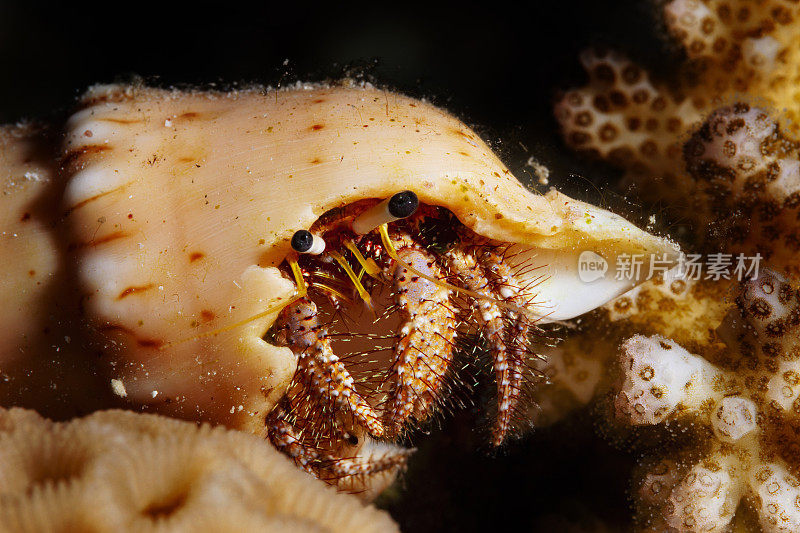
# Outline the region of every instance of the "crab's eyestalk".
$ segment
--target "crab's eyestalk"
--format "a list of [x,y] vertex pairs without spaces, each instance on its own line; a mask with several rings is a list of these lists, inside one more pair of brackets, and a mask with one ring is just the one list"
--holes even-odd
[[323,238],[306,230],[297,230],[294,234],[291,240],[291,247],[297,252],[303,254],[319,255],[325,251],[326,244]]
[[365,234],[384,224],[409,217],[415,213],[419,205],[419,201],[417,196],[414,192],[406,190],[395,194],[389,198],[369,209],[360,215],[353,221],[352,226],[354,232],[360,235]]
[[[404,433],[407,426],[429,419],[435,405],[451,399],[449,363],[453,328],[492,337],[499,414],[494,440],[501,441],[514,418],[519,362],[535,356],[525,333],[526,324],[569,319],[608,301],[645,279],[652,254],[677,256],[670,243],[642,231],[617,216],[552,191],[542,195],[527,191],[473,131],[449,114],[426,103],[368,87],[336,86],[272,91],[257,90],[207,94],[120,86],[92,88],[68,124],[64,150],[66,184],[62,205],[80,291],[93,294],[80,315],[96,329],[97,341],[114,346],[107,356],[109,377],[125,382],[129,405],[264,434],[266,415],[290,399],[314,418],[296,425],[306,446],[322,449],[336,460],[358,456],[361,443],[349,443],[344,433],[378,436],[376,420],[362,403],[335,403],[345,390],[343,366],[353,379],[352,386],[388,430],[382,438]],[[443,254],[458,247],[466,253],[497,251],[499,259],[474,255],[489,285],[472,287],[451,272]],[[323,329],[330,331],[330,348],[305,353],[306,317],[316,314],[316,346],[324,344]],[[606,275],[593,281],[581,279],[581,253],[593,252],[592,268],[602,262]],[[608,267],[642,255],[641,270],[619,280]],[[300,227],[313,233],[310,247],[306,235],[294,250],[289,242]],[[501,318],[481,322],[473,316],[487,309]],[[294,381],[303,357],[307,387]],[[358,300],[375,301],[375,318]],[[327,242],[324,251],[313,246],[313,234]],[[218,176],[230,176],[223,187]],[[289,424],[299,418],[292,409]]]

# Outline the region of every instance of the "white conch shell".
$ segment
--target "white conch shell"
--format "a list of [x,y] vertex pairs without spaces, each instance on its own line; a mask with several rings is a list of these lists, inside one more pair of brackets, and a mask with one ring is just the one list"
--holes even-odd
[[93,87],[84,98],[84,108],[69,120],[66,147],[67,164],[74,172],[63,197],[73,235],[71,247],[80,254],[79,276],[89,296],[84,305],[98,327],[117,339],[116,370],[130,400],[170,413],[259,430],[265,413],[281,395],[295,367],[292,353],[261,340],[277,313],[246,320],[291,297],[295,286],[275,268],[287,255],[292,232],[309,227],[326,211],[366,198],[383,198],[406,188],[415,191],[422,203],[447,207],[466,225],[485,237],[525,245],[524,256],[547,265],[538,299],[549,319],[564,319],[585,312],[630,288],[637,280],[607,279],[585,284],[577,277],[577,258],[585,249],[600,254],[612,264],[619,254],[675,254],[674,247],[608,212],[551,191],[542,197],[525,189],[472,130],[447,113],[424,102],[369,87],[306,87],[277,91],[252,90],[230,93],[184,92],[118,86]]

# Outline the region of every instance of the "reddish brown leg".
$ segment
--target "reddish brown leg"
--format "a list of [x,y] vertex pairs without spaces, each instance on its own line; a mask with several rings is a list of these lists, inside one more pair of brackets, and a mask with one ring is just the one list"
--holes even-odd
[[[395,349],[395,361],[390,371],[390,392],[385,411],[385,420],[392,434],[398,434],[406,421],[412,417],[419,421],[424,420],[437,400],[452,358],[452,349],[456,331],[456,317],[449,300],[450,291],[408,270],[401,265],[395,265],[393,270],[395,297],[403,317],[399,341]],[[442,274],[432,255],[425,250],[409,246],[397,249],[400,259],[417,270],[439,280]]]
[[384,428],[378,416],[370,405],[354,388],[354,380],[343,364],[333,352],[326,330],[319,325],[316,305],[309,298],[301,298],[283,310],[280,319],[287,329],[286,338],[289,346],[298,357],[295,381],[305,387],[315,399],[321,408],[330,404],[339,410],[352,413],[355,419],[366,427],[369,433],[377,437],[383,436]]

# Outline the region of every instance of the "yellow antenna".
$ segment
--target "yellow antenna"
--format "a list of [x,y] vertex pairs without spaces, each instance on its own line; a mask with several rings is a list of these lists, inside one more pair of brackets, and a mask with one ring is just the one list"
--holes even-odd
[[355,273],[342,255],[334,251],[330,251],[329,253],[342,267],[356,288],[360,296],[369,307],[371,307],[371,298]]
[[296,259],[291,258],[287,260],[294,276],[297,288],[297,297],[304,297],[307,293],[307,287],[299,265]]
[[352,299],[347,296],[334,287],[318,282],[314,282],[314,290],[321,290],[327,292],[340,299],[352,304],[353,303]]
[[349,241],[345,243],[346,248],[351,251],[351,252],[362,267],[363,271],[372,277],[378,279],[380,271],[380,269],[374,260],[365,258],[357,248],[353,242]]

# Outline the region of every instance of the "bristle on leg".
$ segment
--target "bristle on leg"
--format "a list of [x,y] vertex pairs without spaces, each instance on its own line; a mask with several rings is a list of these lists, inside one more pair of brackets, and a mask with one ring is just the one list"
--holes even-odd
[[300,298],[285,308],[282,312],[281,319],[289,329],[288,339],[290,348],[299,356],[295,379],[308,388],[309,392],[322,404],[331,404],[337,408],[349,410],[358,421],[363,424],[372,435],[378,437],[383,435],[384,429],[378,416],[368,402],[355,390],[353,378],[339,359],[333,352],[327,333],[319,324],[317,306],[307,298]]
[[[456,331],[456,315],[449,305],[450,292],[445,288],[420,277],[406,269],[401,263],[393,272],[396,300],[404,317],[400,333],[401,337],[395,349],[395,360],[390,373],[391,388],[388,403],[385,409],[385,419],[391,433],[398,434],[407,420],[412,417],[419,421],[427,417],[431,408],[436,402],[452,359],[452,349]],[[399,258],[419,270],[435,277],[441,275],[434,257],[427,251],[417,248],[399,248]]]

